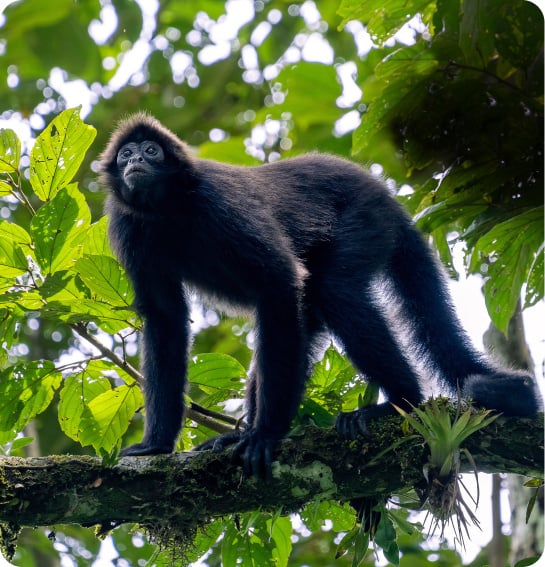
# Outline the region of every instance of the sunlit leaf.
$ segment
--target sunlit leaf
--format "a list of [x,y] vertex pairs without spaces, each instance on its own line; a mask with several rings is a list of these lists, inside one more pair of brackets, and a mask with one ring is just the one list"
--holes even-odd
[[80,441],[81,425],[82,416],[89,402],[101,394],[112,389],[108,379],[100,373],[93,372],[92,361],[84,372],[69,376],[65,379],[63,387],[60,393],[60,400],[58,414],[59,424],[66,435],[76,441]]
[[61,384],[62,376],[56,369],[52,361],[43,360],[26,363],[22,363],[8,368],[0,373],[0,431],[6,431],[12,429],[19,431],[33,418],[45,410],[51,402],[55,392]]
[[[11,173],[16,172],[19,166],[21,147],[20,142],[14,131],[9,129],[0,129],[0,173]],[[1,186],[0,191],[2,191]]]
[[114,256],[110,246],[107,234],[108,218],[109,217],[103,216],[96,222],[91,225],[88,230],[83,245],[83,253],[90,255],[97,255]]
[[90,211],[83,195],[73,184],[59,191],[51,201],[40,208],[31,223],[31,232],[36,248],[36,257],[44,274],[48,274],[66,268],[72,267],[81,254],[81,243],[90,223]]
[[267,525],[273,545],[272,550],[272,556],[276,566],[287,566],[292,549],[292,542],[291,538],[293,530],[292,524],[289,516],[281,516],[267,521]]
[[0,277],[5,278],[13,278],[26,272],[28,268],[27,260],[22,248],[12,241],[5,239],[0,239]]
[[55,197],[59,190],[69,184],[77,172],[86,152],[96,135],[96,130],[91,126],[84,123],[79,116],[79,108],[66,110],[56,117],[40,135],[37,139],[31,153],[31,174],[30,181],[36,195],[43,201],[49,201]]
[[189,364],[188,377],[190,385],[189,394],[192,399],[209,407],[229,397],[234,397],[242,388],[243,384],[242,380],[246,375],[246,370],[236,359],[228,355],[219,353],[204,353],[193,357]]
[[15,243],[23,250],[26,255],[34,256],[33,246],[31,237],[25,229],[19,225],[12,222],[4,221],[0,221],[0,241],[9,241]]
[[85,255],[76,262],[75,270],[87,285],[93,294],[101,300],[114,306],[128,307],[132,303],[133,297],[132,288],[124,271],[116,260],[111,257],[102,255]]
[[81,419],[79,437],[80,442],[83,446],[91,444],[97,453],[101,450],[109,452],[119,443],[137,409],[143,405],[143,397],[139,387],[124,385],[102,392],[91,400],[86,406]]

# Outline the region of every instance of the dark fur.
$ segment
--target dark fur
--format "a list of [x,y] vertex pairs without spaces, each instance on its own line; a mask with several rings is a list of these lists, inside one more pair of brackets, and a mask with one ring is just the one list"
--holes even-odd
[[[419,379],[397,343],[374,297],[372,283],[378,277],[387,278],[402,303],[418,353],[436,370],[451,393],[459,389],[477,403],[513,415],[533,415],[539,407],[531,376],[523,373],[499,371],[471,347],[454,314],[440,269],[429,249],[404,211],[382,184],[356,164],[329,155],[311,154],[257,167],[238,167],[192,157],[184,143],[150,116],[140,114],[120,124],[102,156],[103,183],[110,191],[105,210],[110,216],[110,242],[134,284],[137,308],[144,318],[142,369],[146,382],[146,428],[143,442],[122,451],[126,455],[172,452],[181,425],[189,339],[186,285],[255,312],[258,340],[247,390],[248,428],[242,432],[219,438],[205,446],[219,448],[237,442],[236,453],[249,471],[261,473],[270,467],[272,447],[287,433],[302,396],[309,370],[312,347],[326,330],[340,339],[353,363],[368,379],[379,383],[389,401],[404,407],[423,401]],[[138,198],[129,194],[116,164],[116,155],[123,144],[145,140],[157,141],[165,152],[165,161],[156,169],[155,179],[138,187]],[[336,426],[343,435],[352,437],[365,429],[365,420],[391,411],[389,403],[340,415]]]

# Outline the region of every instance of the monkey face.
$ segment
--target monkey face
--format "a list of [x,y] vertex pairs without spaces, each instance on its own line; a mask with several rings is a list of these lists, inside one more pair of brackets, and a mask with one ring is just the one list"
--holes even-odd
[[165,158],[164,152],[161,146],[155,141],[145,140],[139,143],[131,142],[126,144],[118,151],[117,158],[117,164],[122,179],[130,191],[132,191],[144,186],[148,186],[157,172],[157,168],[161,168],[164,164]]

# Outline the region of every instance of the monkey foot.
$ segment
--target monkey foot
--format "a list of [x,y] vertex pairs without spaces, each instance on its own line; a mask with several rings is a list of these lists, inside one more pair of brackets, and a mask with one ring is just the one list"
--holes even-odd
[[170,445],[164,445],[141,442],[130,446],[120,451],[119,454],[120,457],[131,456],[140,456],[162,454],[167,454],[173,452],[173,447]]

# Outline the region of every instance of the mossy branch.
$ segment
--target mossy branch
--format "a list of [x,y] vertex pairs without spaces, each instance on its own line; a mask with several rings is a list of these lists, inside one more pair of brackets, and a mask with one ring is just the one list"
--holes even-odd
[[[0,457],[0,521],[21,526],[50,526],[55,524],[114,525],[125,522],[155,523],[164,522],[190,529],[205,522],[211,517],[257,509],[291,512],[316,499],[348,500],[368,496],[385,496],[410,487],[422,487],[424,482],[422,471],[428,459],[428,449],[419,437],[412,435],[402,442],[401,417],[382,419],[371,427],[371,435],[353,442],[341,441],[335,431],[310,427],[281,443],[275,456],[272,479],[268,481],[244,477],[240,468],[231,462],[230,453],[190,452],[152,457],[125,457],[112,467],[104,466],[98,457],[58,456],[35,458]],[[482,472],[508,472],[531,476],[543,476],[543,434],[542,419],[501,418],[469,438],[464,443]]]

